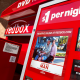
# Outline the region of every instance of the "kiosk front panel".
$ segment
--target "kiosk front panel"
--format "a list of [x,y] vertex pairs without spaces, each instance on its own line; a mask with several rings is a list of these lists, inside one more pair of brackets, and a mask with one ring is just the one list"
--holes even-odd
[[2,12],[1,17],[2,18],[6,20],[8,20],[8,26],[5,32],[5,36],[8,37],[5,39],[9,40],[8,39],[19,43],[23,45],[22,46],[18,61],[14,77],[14,80],[18,79],[21,73],[25,58],[25,57],[27,50],[29,42],[32,32],[35,19],[39,5],[50,1],[52,0],[19,0],[7,8]]
[[[58,1],[54,1],[41,5],[40,5],[39,9],[34,26],[30,42],[28,50],[25,61],[22,73],[21,78],[22,79],[24,75],[24,80],[26,80],[26,75],[34,79],[32,80],[61,80],[78,80],[78,78],[77,77],[73,77],[73,75],[78,75],[79,77],[79,70],[77,72],[77,70],[79,67],[80,66],[74,63],[74,59],[77,60],[75,61],[80,60],[80,54],[79,50],[80,42],[80,35],[78,38],[78,31],[80,27],[79,22],[80,24],[80,7],[80,1],[78,0],[71,0],[69,1],[68,1],[60,3]],[[47,57],[46,45],[50,44],[52,46],[48,55]],[[74,64],[75,73],[73,71],[72,65],[73,63]],[[77,69],[76,69],[75,70],[75,65],[76,65]],[[35,75],[31,75],[31,73],[33,74]],[[49,46],[48,50],[50,48]],[[48,42],[49,40],[49,44]],[[28,57],[29,55],[29,59]],[[28,59],[28,63],[27,61]],[[26,71],[25,69],[26,67]],[[72,70],[72,74],[71,72]]]

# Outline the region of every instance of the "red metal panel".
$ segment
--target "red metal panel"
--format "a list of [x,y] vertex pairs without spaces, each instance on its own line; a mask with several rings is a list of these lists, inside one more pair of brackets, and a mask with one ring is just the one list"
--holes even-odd
[[[20,11],[21,12],[22,10],[25,10],[25,9],[30,9],[30,7],[34,6],[34,5],[39,5],[40,3],[42,3],[48,0],[21,0],[14,3],[15,3],[10,6],[7,9],[3,11],[1,16],[3,19],[4,17],[10,16],[10,15]],[[26,4],[26,1],[30,1],[29,4]],[[20,5],[20,7],[17,6]],[[22,2],[24,2],[24,4]],[[18,8],[17,7],[18,7]],[[37,7],[36,8],[37,8]],[[32,8],[31,8],[32,9]],[[37,11],[37,10],[36,10]],[[16,17],[15,18],[16,18]]]
[[[21,48],[21,44],[16,43],[11,41],[2,39],[0,37],[0,79],[3,80],[12,80],[13,78],[16,67],[19,55]],[[6,53],[3,49],[6,43],[8,43],[12,45],[12,44],[15,45],[19,46],[19,50],[18,50],[17,54],[7,52]],[[15,61],[14,62],[10,62],[11,55],[12,57],[16,57]],[[11,49],[12,47],[8,45],[7,45],[5,49],[6,51],[7,49],[7,51]],[[12,48],[16,49],[15,47]],[[13,58],[12,60],[14,60]]]
[[19,58],[17,63],[23,65],[24,65],[24,62],[27,50],[29,44],[22,44],[21,52],[20,53]]

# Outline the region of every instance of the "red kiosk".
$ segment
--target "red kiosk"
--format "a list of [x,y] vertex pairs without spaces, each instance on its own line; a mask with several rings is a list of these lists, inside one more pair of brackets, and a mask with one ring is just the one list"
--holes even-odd
[[[79,26],[80,20],[80,0],[68,0],[70,1],[62,0],[56,0],[54,1],[53,1],[40,5],[38,11],[35,22],[33,30],[30,41],[28,49],[25,60],[21,76],[20,80],[28,80],[26,79],[33,80],[79,80],[80,78],[80,24]],[[50,41],[51,46],[52,44],[51,50],[49,56],[43,55],[43,53],[46,54],[45,50],[46,48],[45,44],[47,44],[47,39],[51,40]]]
[[[21,71],[20,66],[24,64],[20,79],[21,80],[60,80],[79,80],[80,78],[80,24],[79,26],[80,20],[80,0],[68,0],[70,1],[64,0],[56,0],[49,2],[47,2],[49,0],[18,0],[18,1],[8,8],[2,13],[1,17],[7,20],[9,20],[8,27],[6,30],[5,35],[8,36],[8,39],[22,44],[22,48],[18,62],[19,68],[18,66],[17,72],[20,71]],[[45,50],[45,46],[47,43],[48,38],[50,41],[51,46],[51,50],[53,47],[53,53],[50,52],[49,56],[42,55],[42,54],[43,53],[42,52],[46,54]],[[47,60],[48,57],[52,56],[52,60]],[[43,3],[45,4],[40,5],[39,10],[38,8],[39,4],[40,4]],[[28,42],[29,44],[28,50],[27,49],[27,48]],[[56,46],[54,50],[54,44]],[[35,19],[35,15],[36,17],[36,21]],[[30,44],[29,42],[29,38],[30,40]],[[44,2],[46,2],[48,3],[44,3]],[[34,24],[34,20],[35,22],[35,24]],[[37,54],[41,54],[41,55],[39,55]],[[37,11],[38,9],[38,14]],[[31,35],[31,40],[30,37]],[[56,49],[55,53],[54,52]],[[38,56],[37,58],[35,57]],[[25,58],[25,63],[24,61]],[[36,14],[37,13],[37,17]],[[34,25],[34,29],[33,26]],[[26,58],[25,56],[26,54]],[[27,55],[26,53],[27,52]],[[48,61],[45,61],[46,60]]]
[[21,73],[25,58],[29,42],[32,32],[35,19],[39,5],[46,2],[51,1],[49,0],[19,0],[13,4],[7,8],[7,9],[2,12],[1,17],[2,18],[8,21],[8,25],[6,30],[5,33],[6,39],[9,40],[20,43],[21,45],[22,43],[22,47],[21,50],[17,64],[16,71],[17,74],[20,74]]

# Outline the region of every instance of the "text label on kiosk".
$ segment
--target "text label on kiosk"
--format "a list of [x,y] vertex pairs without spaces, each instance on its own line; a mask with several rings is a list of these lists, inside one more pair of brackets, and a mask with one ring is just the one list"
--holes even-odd
[[31,21],[29,22],[28,20],[28,22],[24,20],[16,20],[18,21],[10,22],[8,26],[8,27],[5,32],[5,35],[18,34],[31,34],[32,32],[33,26],[33,22],[35,21]]
[[31,0],[26,0],[24,1],[23,1],[19,3],[18,4],[17,8],[21,8],[19,7],[29,4]]
[[7,29],[6,30],[6,34],[11,34],[24,33],[28,33],[29,32],[28,29],[29,24],[27,25],[23,25],[19,26],[18,24],[14,25],[17,26],[13,28],[11,27]]
[[[42,11],[39,24],[40,25],[47,23],[51,23],[64,22],[69,21],[80,20],[80,3],[79,5],[80,1],[78,1],[76,2],[62,6],[57,7],[48,9]],[[75,5],[77,6],[74,6]]]
[[17,8],[19,8],[23,6],[27,5],[32,2],[37,1],[35,0],[25,0],[20,2],[19,1]]

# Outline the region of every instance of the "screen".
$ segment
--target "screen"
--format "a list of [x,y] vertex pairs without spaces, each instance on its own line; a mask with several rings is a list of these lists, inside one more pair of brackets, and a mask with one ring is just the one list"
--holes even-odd
[[33,55],[33,58],[31,59],[39,61],[44,62],[50,63],[63,66],[64,64],[65,57],[66,53],[67,44],[68,38],[68,36],[54,36],[48,37],[44,36],[46,37],[38,37],[37,40]]
[[53,74],[60,77],[65,74],[62,72],[65,72],[64,67],[66,64],[68,59],[70,47],[71,40],[72,34],[73,29],[59,29],[57,30],[51,30],[41,31],[37,31],[34,41],[34,45],[31,52],[32,54],[30,66],[28,69],[29,69],[36,72],[40,74],[44,74],[46,76],[51,76],[51,78]]
[[77,42],[76,51],[80,51],[80,27],[78,33],[78,38]]

